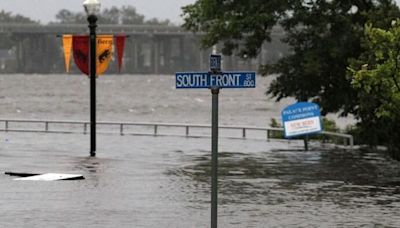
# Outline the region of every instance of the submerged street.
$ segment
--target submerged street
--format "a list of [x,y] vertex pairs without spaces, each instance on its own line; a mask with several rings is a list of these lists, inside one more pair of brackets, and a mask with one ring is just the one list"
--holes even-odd
[[[6,171],[47,173],[51,172],[83,174],[86,180],[41,182],[33,181],[14,181],[12,176],[1,175],[0,205],[0,227],[111,227],[205,227],[209,226],[210,198],[210,161],[211,155],[209,138],[202,138],[99,135],[97,158],[88,157],[88,135],[66,134],[0,133],[0,170]],[[219,226],[224,227],[352,227],[370,226],[400,227],[400,194],[398,174],[399,164],[380,154],[327,148],[314,149],[315,145],[307,152],[302,151],[302,143],[276,141],[229,139],[220,139],[219,176]]]

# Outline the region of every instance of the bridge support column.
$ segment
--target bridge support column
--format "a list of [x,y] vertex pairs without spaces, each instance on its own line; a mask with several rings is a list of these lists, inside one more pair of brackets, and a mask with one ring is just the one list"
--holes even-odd
[[204,52],[203,49],[201,49],[199,55],[199,69],[204,69],[205,68],[204,65],[205,65],[203,61]]
[[133,52],[132,50],[133,56],[133,68],[134,66],[133,72],[135,72],[136,73],[138,69],[138,58],[139,52],[138,45],[137,41],[133,41]]
[[182,70],[185,70],[186,68],[186,63],[185,59],[186,61],[185,54],[185,37],[181,37],[179,40],[179,49],[180,57],[180,61],[179,65],[182,66]]
[[152,57],[153,61],[153,69],[155,74],[159,74],[159,42],[157,38],[155,36],[153,39],[153,50],[152,54],[153,58]]

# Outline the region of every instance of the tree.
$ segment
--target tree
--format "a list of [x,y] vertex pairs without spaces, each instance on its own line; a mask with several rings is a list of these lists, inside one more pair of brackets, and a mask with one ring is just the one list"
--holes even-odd
[[203,45],[209,47],[218,43],[223,43],[222,53],[231,54],[236,51],[239,56],[248,56],[253,57],[258,54],[263,43],[271,40],[271,33],[278,25],[287,33],[283,41],[290,47],[292,53],[281,59],[275,64],[263,66],[260,70],[263,74],[277,73],[278,77],[273,82],[267,92],[278,100],[287,97],[293,97],[300,101],[311,100],[320,104],[323,114],[340,111],[344,115],[354,112],[354,108],[357,104],[356,92],[351,85],[351,79],[345,76],[349,58],[356,58],[364,51],[360,44],[364,23],[371,22],[380,27],[384,27],[392,20],[400,16],[399,8],[390,0],[301,0],[254,0],[250,1],[240,0],[198,0],[193,4],[183,7],[184,27],[195,32],[204,32]]
[[365,26],[365,36],[363,40],[363,46],[366,50],[360,57],[351,61],[351,65],[348,69],[351,77],[353,87],[357,92],[357,99],[359,103],[356,107],[355,116],[363,121],[358,125],[362,130],[364,138],[371,144],[385,144],[392,151],[397,159],[400,159],[400,130],[400,33],[400,20],[392,21],[392,27],[387,30],[373,27],[369,24]]
[[38,24],[38,22],[31,19],[18,14],[13,16],[11,12],[7,12],[3,10],[1,11],[0,12],[0,23],[34,23]]
[[[14,16],[11,12],[7,12],[3,10],[1,11],[0,12],[0,23],[7,24],[15,23],[19,23],[38,24],[38,22],[31,19],[27,17],[22,16],[18,14]],[[0,38],[0,49],[10,49],[14,46],[16,45],[16,39],[10,34],[3,34]]]
[[86,20],[86,16],[82,13],[74,13],[68,10],[64,9],[61,9],[56,15],[56,19],[59,23],[66,24],[80,24],[87,23]]
[[[145,20],[145,16],[137,12],[136,8],[129,6],[123,6],[120,8],[113,6],[114,7],[104,9],[98,17],[99,24],[118,24],[123,25],[136,24],[140,25],[144,24],[159,25],[170,25],[170,22],[167,20],[163,21],[163,20],[160,21],[156,19]],[[87,18],[85,14],[81,12],[75,13],[65,9],[58,11],[56,17],[57,23],[68,24],[82,24],[87,23],[86,18]]]

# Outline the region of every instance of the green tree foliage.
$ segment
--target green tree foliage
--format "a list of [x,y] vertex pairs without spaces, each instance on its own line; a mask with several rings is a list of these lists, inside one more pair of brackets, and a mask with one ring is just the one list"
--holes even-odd
[[[134,7],[130,6],[123,6],[119,8],[114,6],[113,7],[104,9],[98,17],[99,21],[99,24],[120,24],[124,25],[131,24],[147,24],[164,25],[168,25],[171,23],[167,20],[159,20],[155,18],[148,20],[146,20],[144,15],[138,13]],[[83,24],[87,23],[87,17],[85,13],[81,12],[76,13],[65,9],[58,11],[56,18],[56,22],[64,24]]]
[[183,7],[184,27],[195,32],[206,32],[202,43],[206,46],[211,46],[219,43],[223,44],[222,52],[227,55],[236,52],[241,56],[245,55],[253,57],[258,54],[263,43],[271,40],[271,32],[278,26],[285,30],[286,36],[283,41],[291,48],[291,54],[279,60],[276,64],[263,66],[261,70],[263,74],[277,73],[278,77],[273,82],[267,92],[278,100],[287,97],[293,97],[300,101],[311,100],[321,105],[322,114],[341,111],[343,115],[353,112],[357,104],[356,93],[351,84],[351,80],[345,76],[349,58],[358,57],[363,51],[360,42],[363,33],[364,23],[371,22],[380,27],[385,27],[391,20],[400,16],[398,7],[390,0],[291,0],[198,0],[193,4]]
[[363,41],[363,46],[367,50],[357,59],[353,60],[349,69],[352,81],[352,86],[357,92],[357,99],[359,103],[356,108],[356,117],[362,120],[359,126],[361,129],[363,139],[372,144],[385,144],[394,152],[397,158],[400,158],[400,80],[400,20],[392,21],[392,27],[389,29],[382,29],[374,27],[370,24],[366,25],[365,30],[365,37]]

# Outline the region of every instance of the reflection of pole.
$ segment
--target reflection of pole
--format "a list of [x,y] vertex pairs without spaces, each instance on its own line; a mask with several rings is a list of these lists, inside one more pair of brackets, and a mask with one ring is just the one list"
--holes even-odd
[[217,87],[215,88],[211,88],[212,98],[212,154],[211,169],[212,181],[211,185],[212,190],[211,195],[211,228],[217,228],[217,221],[218,189],[218,104],[219,88]]
[[90,15],[88,18],[90,33],[90,59],[89,57],[90,63],[90,108],[91,112],[90,117],[90,136],[91,140],[90,151],[90,156],[94,157],[95,155],[96,157],[96,37],[97,17],[94,15]]
[[304,136],[304,139],[303,137],[305,151],[308,151],[308,141],[309,135],[308,134]]

